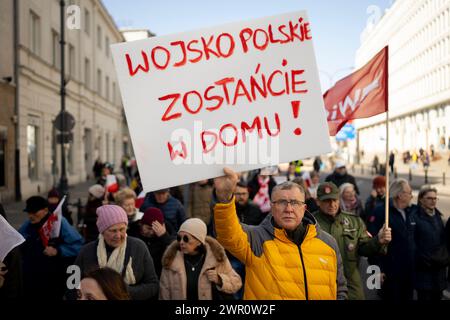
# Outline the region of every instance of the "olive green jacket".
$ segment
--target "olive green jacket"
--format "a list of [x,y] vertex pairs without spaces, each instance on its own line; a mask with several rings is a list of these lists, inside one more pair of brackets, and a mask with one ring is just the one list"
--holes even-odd
[[343,260],[344,268],[344,273],[347,280],[348,292],[348,300],[365,300],[363,285],[361,275],[359,271],[359,257],[376,255],[385,252],[387,246],[382,246],[378,241],[378,236],[372,237],[367,231],[365,224],[361,218],[353,214],[341,211],[334,218],[324,213],[319,210],[313,213],[319,224],[322,229],[333,236],[336,240]]

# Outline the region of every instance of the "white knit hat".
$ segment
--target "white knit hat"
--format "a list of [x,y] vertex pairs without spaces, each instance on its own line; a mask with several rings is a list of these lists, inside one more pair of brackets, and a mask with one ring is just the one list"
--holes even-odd
[[179,232],[183,231],[190,234],[197,239],[203,244],[205,244],[205,240],[207,233],[207,227],[206,225],[201,219],[197,218],[190,218],[185,221],[180,227]]

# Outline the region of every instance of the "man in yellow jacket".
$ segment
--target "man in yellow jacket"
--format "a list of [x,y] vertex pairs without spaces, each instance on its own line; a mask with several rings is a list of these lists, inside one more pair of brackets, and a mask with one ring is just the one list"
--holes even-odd
[[217,203],[214,208],[214,215],[217,239],[230,253],[244,263],[246,268],[246,275],[244,291],[244,299],[298,299],[323,300],[346,299],[347,295],[347,289],[341,256],[336,242],[334,238],[320,229],[312,215],[306,212],[305,193],[302,187],[292,182],[285,182],[276,186],[273,190],[271,198],[271,211],[259,226],[248,226],[238,222],[233,194],[238,180],[237,174],[229,168],[224,168],[225,176],[214,179],[215,189],[215,195]]

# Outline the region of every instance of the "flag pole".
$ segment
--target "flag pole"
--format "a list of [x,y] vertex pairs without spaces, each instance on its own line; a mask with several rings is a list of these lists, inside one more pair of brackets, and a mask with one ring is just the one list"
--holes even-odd
[[389,170],[388,162],[389,158],[389,111],[386,111],[386,159],[385,168],[386,184],[385,205],[385,227],[388,228],[389,226],[389,175],[390,177]]
[[386,52],[385,67],[386,73],[385,77],[386,85],[385,104],[386,108],[386,151],[385,174],[386,178],[385,209],[385,227],[388,228],[389,226],[389,180],[390,174],[389,169],[389,110],[388,103],[389,83],[388,81],[389,77],[388,66],[389,52],[389,48],[390,47],[386,46]]

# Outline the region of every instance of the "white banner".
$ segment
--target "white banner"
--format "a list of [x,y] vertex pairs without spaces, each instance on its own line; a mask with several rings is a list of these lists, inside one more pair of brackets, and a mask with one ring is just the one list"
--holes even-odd
[[0,215],[0,240],[1,238],[0,245],[0,262],[3,262],[8,253],[17,246],[24,242],[25,240],[21,234],[17,231],[8,223],[4,217]]
[[223,167],[228,166],[237,171],[244,171],[331,152],[327,124],[313,47],[311,29],[306,12],[300,11],[277,16],[236,23],[195,31],[125,43],[115,44],[111,46],[129,129],[144,190],[151,191],[223,175]]

